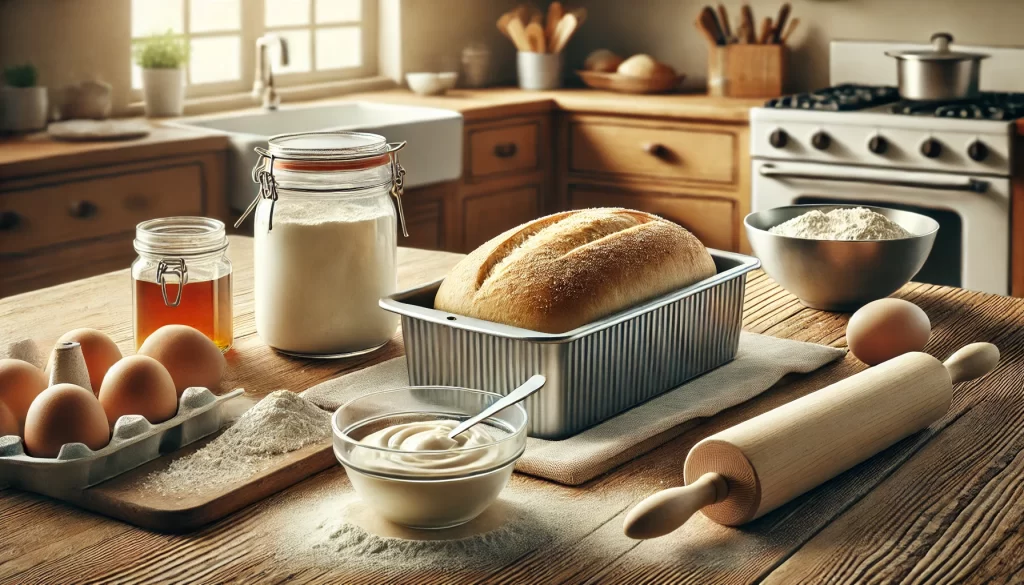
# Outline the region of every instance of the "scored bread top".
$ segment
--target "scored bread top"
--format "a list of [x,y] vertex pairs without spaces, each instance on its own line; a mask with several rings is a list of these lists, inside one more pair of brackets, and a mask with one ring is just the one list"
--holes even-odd
[[714,260],[697,238],[681,226],[648,213],[620,208],[599,208],[558,213],[532,221],[507,231],[482,245],[457,264],[439,288],[435,301],[435,309],[546,333],[560,333],[568,331],[629,307],[712,276],[715,272]]

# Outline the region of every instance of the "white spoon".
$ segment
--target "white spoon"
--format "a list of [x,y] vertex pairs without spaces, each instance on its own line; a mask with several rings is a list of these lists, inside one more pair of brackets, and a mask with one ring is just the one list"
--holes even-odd
[[523,384],[476,415],[464,421],[453,429],[448,435],[448,438],[453,439],[471,427],[505,409],[525,399],[540,389],[546,383],[546,378],[541,375],[534,375]]

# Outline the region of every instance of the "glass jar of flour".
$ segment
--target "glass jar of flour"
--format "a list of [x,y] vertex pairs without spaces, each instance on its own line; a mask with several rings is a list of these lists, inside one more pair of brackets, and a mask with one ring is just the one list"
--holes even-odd
[[252,174],[261,191],[242,219],[255,209],[255,328],[265,343],[284,354],[316,358],[338,358],[368,353],[385,345],[397,330],[398,316],[380,309],[378,300],[397,290],[397,219],[402,219],[401,197],[404,172],[396,154],[405,144],[389,144],[382,136],[352,132],[318,132],[275,136],[269,140],[268,149],[256,148],[261,157]]

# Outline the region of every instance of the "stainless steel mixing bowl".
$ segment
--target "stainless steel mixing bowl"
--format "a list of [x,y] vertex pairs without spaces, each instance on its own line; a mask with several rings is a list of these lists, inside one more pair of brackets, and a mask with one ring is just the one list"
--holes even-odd
[[[785,289],[797,296],[804,305],[812,308],[833,311],[851,311],[871,301],[886,297],[911,280],[923,266],[932,248],[939,226],[935,219],[912,212],[860,205],[794,205],[747,214],[744,223],[750,244],[755,255],[761,260],[764,271]],[[815,209],[825,212],[835,209],[865,207],[881,214],[900,225],[914,236],[902,239],[862,241],[816,240],[777,235],[769,232],[770,228]]]

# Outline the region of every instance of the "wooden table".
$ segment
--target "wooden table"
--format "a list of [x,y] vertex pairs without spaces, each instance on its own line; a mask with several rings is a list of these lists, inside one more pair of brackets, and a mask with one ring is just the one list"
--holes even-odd
[[[517,475],[512,480],[557,498],[582,500],[598,495],[617,500],[611,513],[595,520],[597,528],[580,538],[537,549],[500,570],[487,573],[469,570],[403,576],[349,574],[345,566],[313,567],[290,562],[273,554],[274,533],[290,521],[279,511],[296,501],[332,490],[352,490],[343,471],[336,467],[189,536],[169,536],[151,533],[33,495],[8,490],[0,493],[0,583],[140,582],[357,583],[367,582],[644,583],[882,583],[905,582],[966,583],[1020,583],[1024,578],[1024,540],[1020,527],[1024,514],[1024,328],[1024,300],[911,283],[898,294],[919,304],[931,317],[934,329],[927,351],[943,358],[969,341],[988,340],[1003,350],[1003,364],[987,378],[957,387],[951,411],[937,424],[742,529],[720,527],[700,517],[666,538],[637,543],[621,535],[622,516],[631,505],[658,488],[682,484],[682,461],[688,449],[704,436],[863,369],[852,356],[807,376],[789,378],[757,399],[727,411],[648,454],[575,489]],[[70,328],[88,325],[108,331],[126,352],[132,348],[129,275],[123,271],[0,300],[0,343],[29,338],[48,345]],[[254,331],[251,241],[234,237],[230,253],[235,266],[236,347],[229,355],[234,382],[259,395],[281,387],[297,390],[402,353],[400,336],[373,357],[343,362],[315,362],[283,358],[262,345]],[[743,328],[765,334],[843,347],[846,316],[806,309],[762,273],[754,273],[747,286]],[[460,257],[445,253],[401,250],[400,282],[406,286],[440,277]]]

